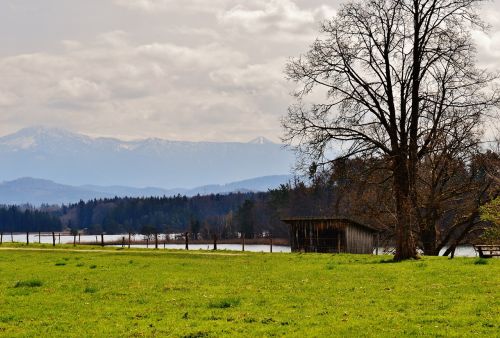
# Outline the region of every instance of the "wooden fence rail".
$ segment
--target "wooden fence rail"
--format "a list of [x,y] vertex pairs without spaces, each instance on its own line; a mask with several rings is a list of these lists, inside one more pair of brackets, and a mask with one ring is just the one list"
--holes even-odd
[[[135,241],[131,238],[136,235],[128,232],[128,241],[124,235],[119,239],[106,241],[104,232],[95,236],[95,242],[81,242],[81,234],[71,233],[63,233],[53,232],[47,233],[35,232],[38,237],[38,243],[42,243],[41,237],[51,237],[52,246],[56,247],[56,242],[61,245],[61,236],[73,238],[67,242],[68,244],[72,243],[75,248],[77,244],[96,245],[103,247],[107,245],[112,245],[131,248],[132,245],[145,243],[147,248],[149,247],[150,241],[150,236],[144,236],[144,241]],[[189,250],[191,233],[187,232],[182,234],[185,250]],[[273,253],[273,237],[271,233],[266,237],[261,239],[261,244],[263,239],[267,238],[267,242],[269,246],[269,252]],[[220,242],[220,238],[215,234],[212,235],[213,245],[213,250],[218,250]],[[245,249],[247,234],[241,234],[239,239],[241,246],[241,251],[245,251]],[[156,233],[154,235],[154,248],[159,250],[160,240],[160,234]],[[30,232],[25,232],[25,241],[26,245],[30,245]],[[163,241],[163,247],[166,248],[166,244],[170,241],[167,236],[170,234],[165,234],[165,238]],[[0,246],[4,241],[4,232],[0,232]],[[230,240],[230,244],[234,244],[237,243],[238,239]],[[11,242],[14,242],[14,233],[11,232]],[[207,242],[203,242],[205,245]]]

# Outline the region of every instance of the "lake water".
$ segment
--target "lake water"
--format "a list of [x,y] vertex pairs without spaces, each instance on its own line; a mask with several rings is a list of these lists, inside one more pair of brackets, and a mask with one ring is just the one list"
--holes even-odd
[[[477,257],[478,255],[472,246],[468,245],[463,245],[456,248],[455,256],[460,257]],[[52,244],[52,238],[51,234],[43,234],[39,237],[37,233],[30,233],[29,238],[30,243],[37,243]],[[3,233],[3,243],[14,242],[26,243],[26,234],[13,234],[11,238],[11,233]],[[270,245],[255,245],[245,244],[245,251],[254,252],[270,252]],[[100,243],[101,235],[81,235],[80,238],[81,243]],[[242,251],[242,245],[238,244],[217,244],[218,250],[238,251]],[[73,236],[56,235],[56,244],[73,244]],[[213,244],[189,244],[189,250],[213,250]],[[185,249],[185,244],[159,244],[159,249]],[[120,241],[124,236],[128,241],[128,235],[105,235],[105,241]],[[288,246],[283,246],[273,245],[273,252],[289,253],[292,249]],[[134,235],[131,240],[142,240],[145,238],[140,235]],[[146,245],[131,245],[135,248],[146,248]],[[148,247],[154,249],[154,240]],[[383,248],[379,248],[379,254],[383,254]],[[444,254],[445,249],[440,251],[440,255]],[[166,235],[161,235],[159,238],[163,239]]]

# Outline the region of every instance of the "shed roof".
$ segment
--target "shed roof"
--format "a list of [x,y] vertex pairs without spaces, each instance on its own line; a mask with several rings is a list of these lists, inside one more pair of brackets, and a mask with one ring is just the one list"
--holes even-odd
[[357,226],[365,229],[372,232],[380,232],[381,230],[376,228],[356,221],[350,218],[345,217],[333,216],[303,216],[299,217],[287,217],[280,220],[288,224],[303,221],[319,222],[330,221],[340,221],[353,224]]

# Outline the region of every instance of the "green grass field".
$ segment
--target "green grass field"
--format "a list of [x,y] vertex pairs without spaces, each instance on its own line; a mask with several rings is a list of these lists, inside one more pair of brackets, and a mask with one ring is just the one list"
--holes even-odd
[[496,337],[500,336],[500,259],[480,260],[472,258],[424,258],[418,261],[390,263],[390,257],[353,255],[307,254],[271,254],[212,252],[97,250],[72,251],[68,249],[29,251],[20,248],[4,250],[0,251],[0,336],[45,337],[131,337],[172,336],[176,337],[261,336],[323,337],[340,336],[370,337],[423,336],[473,336]]

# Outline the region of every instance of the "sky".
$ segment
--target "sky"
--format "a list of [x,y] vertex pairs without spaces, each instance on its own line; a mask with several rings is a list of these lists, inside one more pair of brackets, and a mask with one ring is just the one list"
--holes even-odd
[[[95,136],[108,136],[130,139],[153,137],[175,140],[206,141],[248,141],[260,135],[277,142],[282,134],[280,119],[294,100],[291,94],[294,85],[287,81],[283,71],[288,59],[304,53],[317,36],[320,22],[334,15],[341,1],[295,0],[1,0],[0,8],[0,135],[11,133],[25,127],[40,125],[63,128]],[[478,47],[480,65],[500,71],[500,1],[489,3],[482,11],[484,19],[492,25],[489,35],[478,32],[474,34]]]

